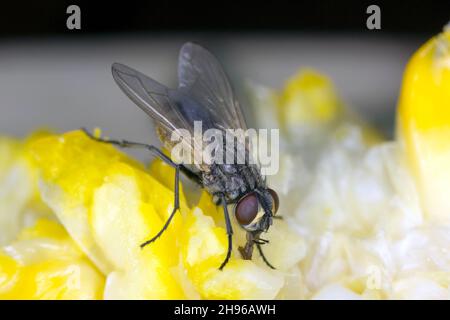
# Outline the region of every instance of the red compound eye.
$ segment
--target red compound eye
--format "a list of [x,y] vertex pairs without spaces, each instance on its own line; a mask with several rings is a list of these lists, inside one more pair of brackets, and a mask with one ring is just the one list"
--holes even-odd
[[256,217],[258,213],[259,208],[258,201],[256,194],[253,192],[242,197],[238,202],[235,208],[235,214],[236,218],[241,225],[247,225],[251,223]]
[[268,190],[271,195],[273,202],[272,213],[275,214],[277,213],[279,206],[279,198],[276,192],[272,189],[268,189]]

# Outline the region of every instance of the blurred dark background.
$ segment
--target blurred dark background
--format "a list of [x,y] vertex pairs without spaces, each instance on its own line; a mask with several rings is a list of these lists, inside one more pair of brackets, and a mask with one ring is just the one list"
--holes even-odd
[[249,1],[154,1],[84,1],[48,0],[46,1],[4,1],[1,5],[0,36],[6,37],[66,35],[68,31],[65,26],[65,11],[69,4],[80,5],[83,13],[83,29],[77,35],[124,32],[180,32],[193,31],[210,32],[311,32],[365,32],[366,8],[373,3],[382,8],[383,33],[424,34],[433,34],[443,26],[450,18],[450,1],[437,0],[431,1],[407,0],[393,1],[276,1],[271,0]]
[[[432,36],[440,32],[450,19],[450,1],[274,1],[270,0],[250,1],[79,1],[55,0],[51,1],[3,1],[0,6],[0,134],[23,136],[40,127],[47,126],[62,131],[85,127],[100,126],[110,136],[138,140],[152,135],[151,122],[117,87],[111,77],[110,68],[112,62],[125,63],[170,86],[176,85],[176,64],[179,47],[186,41],[195,41],[209,48],[224,65],[245,108],[245,84],[247,80],[280,89],[286,80],[302,68],[311,67],[331,78],[344,101],[365,119],[372,123],[389,137],[394,134],[395,110],[404,68],[412,53]],[[77,4],[81,10],[81,30],[68,30],[66,26],[67,6]],[[377,4],[381,10],[381,30],[370,30],[366,28],[367,6]]]

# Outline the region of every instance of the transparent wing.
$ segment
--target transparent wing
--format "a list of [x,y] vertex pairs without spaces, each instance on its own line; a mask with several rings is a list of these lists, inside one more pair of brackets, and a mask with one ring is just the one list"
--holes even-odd
[[169,94],[170,89],[145,75],[136,70],[122,64],[114,63],[112,69],[113,78],[125,94],[136,104],[152,118],[168,130],[173,131],[179,128],[188,128],[188,125],[183,117],[179,113]]
[[113,78],[125,94],[144,111],[156,122],[156,128],[160,138],[166,148],[170,150],[177,142],[171,141],[172,133],[177,132],[183,137],[182,129],[187,130],[190,134],[190,139],[183,139],[185,150],[194,156],[194,145],[203,143],[200,141],[194,141],[193,128],[193,124],[186,115],[186,111],[181,108],[173,98],[177,96],[175,91],[161,84],[136,70],[124,65],[115,62],[112,66]]
[[[194,134],[194,121],[202,121],[204,130],[209,128],[226,129],[247,129],[242,112],[238,103],[234,96],[231,86],[221,66],[211,53],[199,46],[188,42],[181,48],[179,60],[179,88],[175,90],[168,88],[138,71],[121,64],[113,63],[112,70],[114,79],[127,96],[152,118],[156,121],[158,133],[163,143],[169,150],[173,147],[169,138],[174,131],[180,133],[181,129],[188,130],[192,137],[189,141],[183,140],[191,149],[192,158],[195,158],[194,150],[204,150],[204,142]],[[237,153],[232,150],[225,150],[226,153],[233,151],[235,157],[242,159],[251,155],[251,145],[246,142],[239,145]]]
[[[190,96],[201,104],[206,113],[210,114],[216,128],[223,129],[240,129],[247,130],[247,126],[240,106],[235,96],[231,85],[226,74],[218,60],[207,50],[196,44],[187,42],[180,50],[178,71],[179,83],[179,89],[185,91]],[[235,150],[226,150],[226,153],[233,152],[236,159],[245,159],[252,156],[253,161],[259,162],[256,156],[255,158],[253,144],[251,140],[245,139],[243,144],[238,142]],[[238,132],[235,131],[240,141]]]
[[232,88],[224,71],[217,59],[208,51],[200,46],[192,43],[187,43],[180,49],[178,70],[179,84],[181,90],[187,91],[189,95],[201,104],[213,117],[216,122],[215,127],[225,129],[247,129],[243,114],[238,102],[235,98]]

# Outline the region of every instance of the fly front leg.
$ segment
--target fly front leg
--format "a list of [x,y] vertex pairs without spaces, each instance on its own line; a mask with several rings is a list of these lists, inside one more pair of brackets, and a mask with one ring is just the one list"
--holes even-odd
[[220,194],[220,197],[224,212],[225,221],[226,225],[226,230],[228,238],[228,245],[227,254],[225,260],[224,260],[218,270],[222,270],[228,262],[231,256],[232,250],[232,238],[233,232],[231,222],[228,211],[227,204],[224,194]]
[[272,269],[277,269],[274,266],[269,263],[263,252],[261,247],[261,243],[257,242],[255,242],[256,245],[259,253],[261,257],[266,264],[268,266]]
[[254,246],[256,245],[258,251],[265,264],[272,269],[276,269],[275,268],[272,264],[271,265],[263,253],[261,245],[269,243],[269,241],[265,239],[262,239],[259,237],[260,233],[247,232],[247,241],[244,247],[239,247],[239,250],[244,260],[250,260],[252,259],[253,251]]
[[139,246],[142,248],[158,239],[168,227],[173,218],[175,214],[179,209],[179,179],[180,169],[181,165],[175,163],[168,157],[159,149],[155,146],[137,142],[133,142],[125,140],[112,140],[99,138],[92,135],[89,131],[84,128],[81,129],[92,139],[99,142],[112,144],[118,146],[122,148],[143,148],[147,149],[167,164],[175,169],[174,200],[174,206],[172,211],[169,217],[160,231],[152,238],[144,242]]

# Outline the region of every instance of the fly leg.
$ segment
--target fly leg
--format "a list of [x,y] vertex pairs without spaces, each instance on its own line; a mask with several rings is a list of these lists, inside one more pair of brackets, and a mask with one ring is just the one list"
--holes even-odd
[[256,232],[257,233],[247,232],[247,241],[245,247],[240,247],[239,249],[244,260],[251,260],[252,258],[253,248],[255,244],[257,248],[259,253],[263,260],[266,264],[268,266],[272,269],[275,269],[268,261],[264,254],[260,245],[268,243],[270,241],[263,239],[259,238],[260,233]]
[[174,168],[178,167],[180,166],[175,163],[160,150],[155,146],[137,142],[133,142],[125,140],[115,140],[105,139],[99,138],[90,133],[86,128],[80,128],[87,136],[96,141],[109,144],[112,144],[122,148],[143,148],[147,149],[162,160],[167,164]]
[[175,169],[175,181],[174,190],[175,196],[174,203],[174,207],[169,217],[160,231],[152,238],[146,241],[139,246],[143,248],[147,245],[153,242],[161,236],[163,232],[167,229],[175,214],[179,208],[179,179],[180,167],[182,166],[175,163],[160,150],[156,147],[152,145],[124,140],[112,140],[99,138],[92,135],[89,131],[84,128],[81,129],[92,139],[99,142],[107,143],[112,144],[118,146],[122,148],[143,148],[147,149],[167,164]]
[[272,269],[275,269],[275,267],[270,264],[264,254],[261,247],[261,243],[257,242],[255,242],[256,246],[261,257],[266,264],[268,266]]
[[175,166],[175,179],[174,194],[175,192],[174,206],[173,210],[163,227],[154,237],[146,241],[139,246],[142,248],[151,243],[160,237],[165,230],[167,229],[177,210],[179,210],[179,178],[180,166],[175,164],[172,162]]
[[224,213],[226,226],[226,230],[228,238],[228,248],[226,257],[219,268],[219,270],[222,270],[228,262],[229,259],[231,255],[232,249],[232,238],[233,232],[231,222],[228,211],[227,204],[224,194],[220,194],[221,204],[222,202]]

